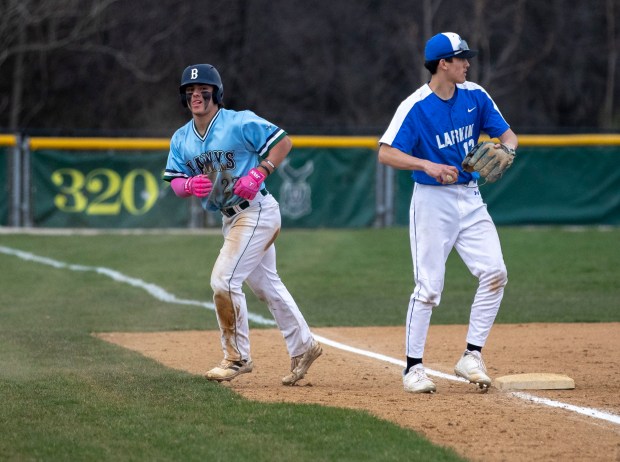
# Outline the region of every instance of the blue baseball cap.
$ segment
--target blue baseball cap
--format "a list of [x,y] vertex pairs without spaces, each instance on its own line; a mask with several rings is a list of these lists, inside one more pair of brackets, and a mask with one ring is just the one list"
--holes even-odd
[[478,50],[470,50],[466,41],[461,38],[458,34],[450,32],[446,32],[437,34],[427,41],[425,48],[425,61],[432,61],[454,57],[466,59],[473,58],[478,54]]

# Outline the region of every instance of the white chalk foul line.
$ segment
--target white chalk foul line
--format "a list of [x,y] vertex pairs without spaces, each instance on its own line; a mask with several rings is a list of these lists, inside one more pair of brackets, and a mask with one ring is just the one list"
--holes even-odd
[[[169,303],[202,307],[214,311],[216,306],[211,302],[205,302],[178,298],[164,289],[154,284],[146,282],[140,279],[127,276],[117,271],[103,267],[96,267],[72,264],[58,261],[50,258],[38,256],[31,253],[7,247],[0,246],[0,252],[8,255],[12,255],[24,260],[51,266],[58,269],[67,269],[73,271],[85,272],[90,271],[104,275],[116,281],[128,284],[134,287],[142,289],[158,300]],[[253,313],[248,313],[248,319],[259,324],[276,326],[275,321]]]
[[[510,394],[523,400],[552,407],[559,408],[599,419],[608,421],[615,424],[620,424],[620,416],[592,408],[581,407],[544,398],[537,397],[523,392],[510,392]],[[314,337],[319,341],[325,344],[342,350],[386,362],[403,367],[407,366],[405,361],[396,359],[391,357],[339,343],[321,336],[314,334]],[[433,370],[425,367],[427,374],[433,376],[454,381],[467,382],[465,379],[452,375]]]
[[[213,303],[178,298],[164,289],[154,284],[146,282],[140,279],[127,276],[117,271],[108,268],[69,264],[48,258],[35,255],[31,253],[3,246],[0,246],[0,253],[15,256],[21,259],[47,265],[59,269],[67,269],[73,271],[92,271],[106,276],[116,281],[128,284],[146,291],[156,299],[169,303],[202,307],[211,310],[215,309]],[[520,392],[511,392],[512,395],[523,400],[552,407],[564,409],[570,411],[616,424],[620,424],[620,416],[595,409],[576,406]],[[315,334],[314,337],[323,344],[345,351],[375,359],[402,367],[406,367],[406,362],[384,355],[343,344]],[[430,375],[448,380],[466,382],[463,378],[426,368],[426,372]],[[275,326],[276,322],[257,314],[248,313],[248,319],[258,324],[264,325]]]
[[582,407],[555,401],[546,398],[536,397],[536,396],[521,392],[511,392],[512,395],[524,400],[534,402],[532,403],[541,404],[552,407],[560,408],[584,415],[608,421],[615,424],[620,424],[620,416],[595,409]]
[[[403,368],[407,365],[405,361],[396,359],[385,355],[361,349],[340,343],[321,336],[316,334],[312,335],[320,342],[338,349],[360,355],[397,365]],[[425,367],[425,371],[430,375],[449,380],[456,381],[467,382],[465,379],[430,369]]]

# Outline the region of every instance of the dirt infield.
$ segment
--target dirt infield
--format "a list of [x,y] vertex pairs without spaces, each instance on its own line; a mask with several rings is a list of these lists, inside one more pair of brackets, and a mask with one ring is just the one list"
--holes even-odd
[[[276,330],[255,329],[251,331],[254,371],[223,385],[250,399],[268,402],[317,403],[323,405],[366,410],[372,414],[418,432],[437,444],[450,447],[466,458],[477,461],[620,461],[620,424],[568,410],[534,403],[493,388],[486,394],[480,393],[473,385],[436,377],[437,394],[414,395],[403,392],[399,366],[325,345],[324,352],[297,387],[284,387],[279,382],[289,369],[289,361],[281,334]],[[485,351],[485,359],[491,377],[520,373],[543,372],[566,374],[575,380],[575,390],[527,391],[530,395],[578,407],[620,415],[620,323],[602,324],[539,324],[495,325]],[[219,331],[186,331],[181,332],[97,334],[102,339],[139,352],[172,368],[202,374],[221,360]],[[339,343],[403,360],[404,331],[402,327],[374,328],[315,328],[314,333]],[[466,326],[430,326],[424,365],[431,370],[450,374],[463,349]]]

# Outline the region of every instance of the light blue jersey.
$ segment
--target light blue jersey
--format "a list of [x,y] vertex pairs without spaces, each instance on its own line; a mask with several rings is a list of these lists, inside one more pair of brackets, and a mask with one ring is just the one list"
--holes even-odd
[[175,132],[171,140],[167,163],[163,179],[168,182],[176,178],[186,178],[206,173],[213,184],[213,191],[206,197],[201,199],[203,208],[213,211],[231,207],[245,200],[233,193],[234,185],[238,178],[245,176],[253,168],[258,166],[262,157],[285,136],[286,132],[250,111],[237,111],[220,109],[211,122],[204,136],[198,133],[192,120]]
[[[457,183],[464,184],[479,177],[477,173],[471,174],[463,171],[461,165],[465,156],[478,141],[481,131],[493,138],[501,135],[510,128],[489,94],[480,86],[471,82],[456,85],[455,95],[450,100],[444,101],[434,94],[427,83],[421,87],[401,103],[380,142],[391,146],[416,157],[437,163],[455,166],[460,171]],[[418,183],[432,185],[441,184],[422,171],[412,171],[412,179]]]

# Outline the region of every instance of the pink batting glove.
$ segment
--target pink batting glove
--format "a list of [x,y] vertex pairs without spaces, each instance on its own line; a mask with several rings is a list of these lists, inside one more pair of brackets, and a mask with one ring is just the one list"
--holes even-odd
[[205,197],[209,195],[213,188],[213,184],[206,175],[198,175],[187,179],[184,184],[184,189],[187,194],[196,196],[201,198]]
[[256,168],[252,168],[248,173],[248,175],[240,178],[237,181],[234,188],[234,193],[243,198],[250,200],[254,199],[267,175]]

